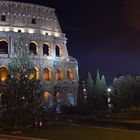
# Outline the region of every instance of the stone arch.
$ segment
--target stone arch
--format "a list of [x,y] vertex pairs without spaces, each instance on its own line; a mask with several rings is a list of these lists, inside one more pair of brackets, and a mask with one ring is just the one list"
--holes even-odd
[[56,45],[55,52],[56,57],[61,57],[62,55],[62,48],[58,45]]
[[74,78],[74,72],[72,68],[68,68],[67,71],[67,79],[69,80],[73,80]]
[[50,45],[49,47],[48,43],[44,43],[43,46],[43,56],[49,56],[50,54]]
[[44,101],[48,104],[50,105],[48,106],[52,106],[53,102],[53,98],[51,94],[49,93],[51,92],[45,91],[44,94]]
[[55,79],[57,80],[61,80],[59,81],[63,80],[63,70],[61,68],[57,68],[55,74]]
[[7,80],[8,76],[8,70],[6,66],[0,66],[0,81],[3,81]]
[[31,80],[35,78],[35,79],[39,79],[39,71],[38,67],[35,67],[31,69],[29,75],[29,79]]
[[38,46],[37,42],[33,41],[31,41],[31,43],[29,45],[29,53],[35,55],[39,54],[38,53]]
[[50,94],[47,90],[44,94],[45,100],[46,101],[48,101]]
[[48,68],[44,68],[43,77],[43,78],[45,81],[49,81],[52,80],[52,73],[50,69]]
[[70,106],[74,106],[75,105],[74,96],[72,93],[67,93],[67,105]]
[[0,54],[8,54],[8,42],[5,40],[0,40]]

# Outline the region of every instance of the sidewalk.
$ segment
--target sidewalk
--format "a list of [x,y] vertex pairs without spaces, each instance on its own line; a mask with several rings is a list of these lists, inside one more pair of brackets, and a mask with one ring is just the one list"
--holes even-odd
[[26,137],[16,136],[4,135],[0,134],[0,140],[49,140],[47,139],[32,138]]

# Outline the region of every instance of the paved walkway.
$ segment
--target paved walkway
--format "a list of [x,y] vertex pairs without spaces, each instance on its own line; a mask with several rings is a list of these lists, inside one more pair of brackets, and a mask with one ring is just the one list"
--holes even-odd
[[16,136],[4,135],[0,135],[0,140],[47,140],[49,139],[45,139],[33,138],[26,137]]

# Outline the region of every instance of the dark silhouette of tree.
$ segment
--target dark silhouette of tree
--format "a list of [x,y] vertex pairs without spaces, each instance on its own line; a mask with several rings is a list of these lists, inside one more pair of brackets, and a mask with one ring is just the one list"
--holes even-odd
[[98,70],[97,69],[96,83],[94,87],[94,91],[95,101],[95,108],[97,111],[106,110],[107,108],[107,88],[105,78],[103,75],[100,79],[100,74]]
[[116,109],[122,109],[127,110],[125,109],[130,109],[134,102],[135,102],[134,91],[136,92],[136,82],[135,78],[129,75],[125,76],[120,76],[119,78],[115,78],[113,81],[114,92],[111,97],[111,101],[113,105]]

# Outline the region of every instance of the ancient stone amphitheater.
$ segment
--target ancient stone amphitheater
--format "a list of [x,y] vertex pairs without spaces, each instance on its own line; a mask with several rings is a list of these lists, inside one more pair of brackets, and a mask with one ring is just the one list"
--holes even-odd
[[33,4],[19,2],[0,0],[0,80],[4,82],[7,78],[8,72],[8,65],[13,57],[14,49],[14,42],[16,39],[18,34],[22,34],[22,35],[26,36],[27,40],[26,40],[31,61],[32,61],[34,65],[33,70],[32,76],[36,76],[35,78],[41,80],[43,85],[44,93],[44,99],[49,106],[52,106],[57,104],[62,105],[76,105],[77,101],[78,79],[79,81],[78,70],[78,63],[76,59],[70,56],[69,56],[66,44],[67,40],[64,33],[62,33],[56,14],[54,9],[44,6]]

